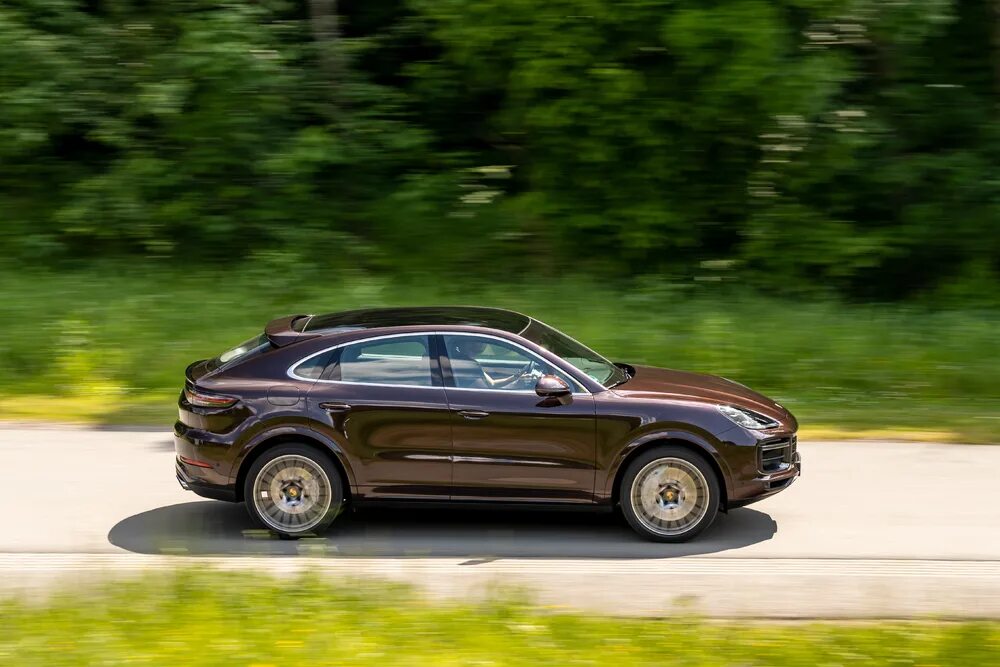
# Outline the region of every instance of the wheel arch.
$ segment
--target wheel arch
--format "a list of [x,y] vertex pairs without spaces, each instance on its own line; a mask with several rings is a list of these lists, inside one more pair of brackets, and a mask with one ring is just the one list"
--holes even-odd
[[237,503],[244,501],[243,488],[246,476],[253,463],[268,451],[279,445],[290,443],[303,444],[314,448],[328,457],[337,469],[344,483],[344,494],[349,500],[355,486],[355,480],[350,466],[337,446],[310,429],[288,428],[279,428],[264,433],[256,437],[246,446],[239,462],[234,485]]
[[619,462],[615,471],[610,497],[612,505],[617,505],[624,474],[630,464],[635,458],[656,447],[672,445],[681,447],[702,457],[711,467],[717,476],[721,495],[719,508],[724,512],[728,510],[728,500],[730,493],[730,479],[716,453],[713,448],[694,439],[674,434],[654,434],[646,437],[632,443],[623,451],[619,458]]

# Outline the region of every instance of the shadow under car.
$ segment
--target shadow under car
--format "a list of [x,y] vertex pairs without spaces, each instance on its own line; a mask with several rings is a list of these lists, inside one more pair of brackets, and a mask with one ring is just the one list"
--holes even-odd
[[645,541],[633,533],[617,513],[534,511],[485,508],[481,510],[458,509],[366,508],[347,512],[322,536],[285,541],[255,526],[242,505],[211,501],[199,501],[170,505],[134,515],[116,524],[108,534],[109,543],[134,553],[151,554],[258,556],[323,555],[334,557],[438,557],[480,559],[503,558],[596,558],[617,559],[666,558],[724,552],[771,539],[777,529],[774,519],[762,512],[744,507],[719,516],[715,524],[694,542],[666,544]]

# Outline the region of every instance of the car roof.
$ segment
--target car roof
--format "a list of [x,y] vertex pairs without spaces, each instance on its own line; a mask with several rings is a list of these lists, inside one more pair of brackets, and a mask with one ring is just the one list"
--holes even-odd
[[314,315],[305,320],[300,331],[304,333],[330,333],[347,330],[361,330],[411,326],[469,326],[493,329],[516,334],[521,333],[532,321],[528,316],[512,311],[494,308],[462,306],[431,306],[419,307],[373,308]]

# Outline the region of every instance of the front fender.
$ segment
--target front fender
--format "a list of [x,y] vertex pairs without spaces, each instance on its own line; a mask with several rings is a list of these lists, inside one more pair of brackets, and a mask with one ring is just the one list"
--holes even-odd
[[615,486],[628,461],[640,452],[657,443],[680,443],[706,456],[721,475],[720,483],[724,486],[727,498],[732,494],[732,473],[724,455],[725,444],[710,433],[666,425],[658,427],[654,424],[640,433],[632,435],[619,450],[609,466],[607,477],[604,481],[601,495],[612,503],[616,502],[615,493]]

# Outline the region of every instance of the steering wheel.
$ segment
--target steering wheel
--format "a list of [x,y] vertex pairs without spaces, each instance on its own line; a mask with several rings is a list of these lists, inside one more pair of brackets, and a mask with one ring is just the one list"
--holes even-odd
[[528,388],[532,388],[539,377],[545,374],[533,358],[516,372],[518,378],[514,383]]

